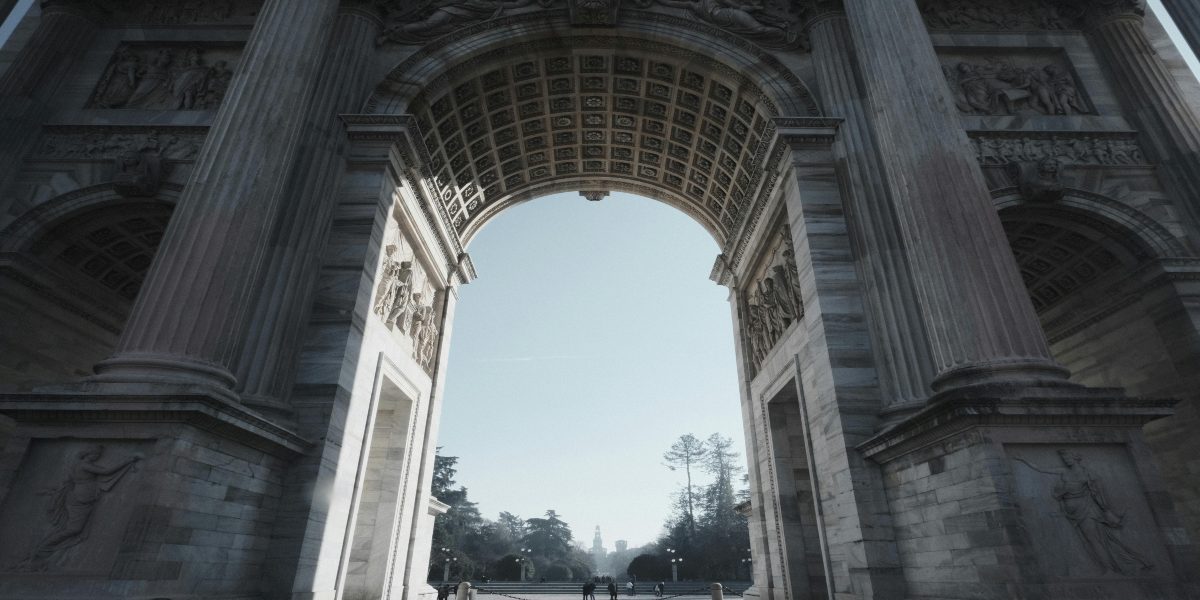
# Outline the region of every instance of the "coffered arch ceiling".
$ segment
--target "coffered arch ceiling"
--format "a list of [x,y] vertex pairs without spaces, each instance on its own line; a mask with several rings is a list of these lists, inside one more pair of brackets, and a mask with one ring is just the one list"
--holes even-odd
[[737,226],[763,174],[764,158],[772,138],[774,109],[759,89],[730,70],[722,73],[714,60],[702,65],[667,53],[564,49],[490,64],[486,68],[452,73],[445,86],[424,91],[411,105],[430,157],[432,178],[455,230],[466,238],[487,217],[508,204],[556,189],[622,189],[660,198],[686,211],[723,241]]
[[771,56],[741,47],[731,51],[725,39],[714,34],[712,51],[704,52],[656,39],[618,34],[563,35],[551,24],[522,26],[539,30],[502,41],[446,40],[423,48],[380,85],[366,107],[369,114],[411,114],[428,155],[427,181],[450,228],[467,242],[492,215],[515,203],[557,191],[624,191],[664,201],[692,216],[723,246],[737,235],[783,153],[774,143],[777,117],[816,117],[820,113],[804,85]]

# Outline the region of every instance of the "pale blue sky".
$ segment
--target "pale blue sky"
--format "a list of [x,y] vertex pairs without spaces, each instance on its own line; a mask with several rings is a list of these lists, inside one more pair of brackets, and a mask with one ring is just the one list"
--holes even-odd
[[678,210],[653,200],[618,193],[594,204],[572,193],[546,197],[505,210],[485,227],[468,248],[480,277],[461,289],[451,344],[440,439],[445,454],[460,456],[458,479],[490,519],[504,509],[528,518],[555,508],[589,546],[594,526],[600,525],[609,549],[616,538],[639,545],[656,538],[670,507],[670,496],[683,477],[664,468],[661,455],[679,435],[690,432],[703,438],[716,431],[733,438],[744,449],[728,290],[707,279],[719,247],[701,226]]

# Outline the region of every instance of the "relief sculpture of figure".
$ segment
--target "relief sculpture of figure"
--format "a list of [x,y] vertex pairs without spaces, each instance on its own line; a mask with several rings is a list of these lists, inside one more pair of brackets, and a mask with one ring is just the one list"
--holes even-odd
[[182,109],[189,110],[197,108],[197,100],[202,99],[207,85],[208,78],[213,71],[202,63],[200,51],[195,49],[191,49],[186,52],[184,60],[184,66],[174,74],[171,91],[174,97],[174,109]]
[[1107,499],[1100,480],[1083,465],[1081,455],[1061,448],[1057,453],[1066,468],[1042,468],[1020,458],[1014,458],[1037,472],[1058,477],[1058,482],[1053,486],[1052,497],[1058,501],[1061,513],[1072,525],[1088,554],[1105,573],[1113,572],[1125,575],[1134,575],[1154,568],[1153,564],[1120,539],[1125,519]]
[[784,281],[775,281],[778,274],[778,268],[773,275],[768,276],[760,282],[760,287],[762,303],[766,311],[768,329],[773,340],[777,340],[791,323],[795,320],[796,314],[792,296]]
[[104,445],[93,445],[76,453],[76,461],[58,487],[40,493],[51,498],[47,511],[51,525],[50,529],[34,546],[26,559],[14,567],[18,571],[44,571],[49,567],[52,560],[60,558],[64,552],[86,541],[90,524],[97,506],[105,493],[110,492],[128,472],[135,470],[135,464],[143,457],[136,454],[122,462],[111,466],[104,466],[98,463],[104,452]]
[[170,68],[174,58],[171,51],[165,48],[157,51],[150,63],[141,70],[137,86],[130,95],[125,105],[126,108],[155,108],[164,103],[165,98],[169,97],[170,77]]
[[656,2],[664,6],[688,10],[699,19],[717,26],[731,33],[753,39],[758,42],[781,47],[789,47],[798,44],[800,36],[794,24],[787,18],[769,13],[761,3],[732,0],[640,0],[634,4],[644,8]]
[[373,312],[384,319],[386,325],[393,325],[406,308],[412,283],[412,261],[397,261],[393,257],[399,248],[393,244],[385,247],[386,255],[382,269],[381,280],[376,292],[376,300],[373,307]]
[[[535,0],[432,0],[413,10],[398,9],[389,15],[387,24],[377,40],[378,45],[388,41],[400,43],[422,43],[451,32],[456,28],[467,24],[494,19],[502,15],[505,10],[521,8],[534,4]],[[536,0],[542,6],[549,6],[551,0]]]
[[115,108],[123,106],[127,103],[138,85],[141,68],[141,58],[127,47],[121,46],[119,50],[103,93],[97,99],[97,105],[103,108]]

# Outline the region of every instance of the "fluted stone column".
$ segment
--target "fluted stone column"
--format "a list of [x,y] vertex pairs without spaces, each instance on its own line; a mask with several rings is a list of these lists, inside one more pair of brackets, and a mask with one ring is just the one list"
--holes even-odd
[[17,0],[0,0],[0,24],[3,24],[11,13],[17,2]]
[[285,196],[288,204],[270,238],[270,245],[245,345],[235,367],[242,401],[264,408],[287,409],[283,399],[292,380],[302,334],[319,269],[321,250],[328,234],[338,181],[345,167],[343,158],[346,136],[337,115],[358,111],[370,87],[369,69],[375,49],[375,39],[382,22],[376,12],[365,3],[343,2],[328,51],[323,59],[311,107],[306,118],[299,155],[289,175]]
[[[1171,195],[1178,199],[1191,219],[1193,227],[1200,227],[1200,120],[1189,106],[1181,89],[1145,34],[1142,11],[1132,0],[1122,0],[1111,5],[1093,5],[1083,19],[1085,30],[1118,92],[1124,114],[1141,133],[1140,139],[1146,156],[1160,166]],[[1200,12],[1195,0],[1178,4],[1188,4],[1191,12]],[[1193,244],[1200,247],[1200,233],[1193,232]]]
[[859,274],[863,281],[884,410],[920,406],[928,396],[934,373],[930,349],[918,305],[912,270],[902,241],[899,221],[884,176],[884,167],[866,111],[866,94],[859,79],[855,53],[847,19],[840,5],[831,3],[822,14],[817,15],[807,24],[820,99],[827,115],[845,119],[834,151],[846,166],[848,177],[848,220],[851,228]]
[[114,355],[96,366],[98,381],[201,384],[212,392],[232,398],[235,381],[230,369],[244,341],[244,331],[255,286],[282,199],[286,175],[296,155],[306,112],[331,32],[338,0],[268,0],[262,9],[233,82],[211,128]]
[[1200,54],[1200,3],[1195,0],[1162,0],[1162,3],[1194,52]]
[[[52,97],[67,70],[90,45],[96,34],[98,17],[93,2],[77,0],[46,0],[38,27],[0,79],[0,195],[6,190],[19,169],[20,161],[32,148],[45,118],[47,100]],[[6,10],[0,17],[0,21],[8,14]],[[6,207],[0,200],[0,210]]]
[[1012,255],[981,172],[947,90],[942,72],[915,1],[845,0],[845,6],[882,155],[888,157],[882,168],[891,189],[937,373],[934,391],[997,381],[1064,381],[1068,373],[1053,360]]

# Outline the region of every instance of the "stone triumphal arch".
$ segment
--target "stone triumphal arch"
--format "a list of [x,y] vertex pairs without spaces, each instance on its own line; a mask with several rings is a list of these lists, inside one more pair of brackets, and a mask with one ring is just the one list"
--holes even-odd
[[[388,0],[41,0],[23,15],[0,61],[0,598],[423,598],[433,518],[446,507],[429,494],[444,367],[458,289],[477,276],[465,245],[487,220],[511,204],[567,189],[595,201],[621,190],[664,201],[693,217],[721,246],[711,278],[730,290],[750,469],[755,598],[1188,598],[1200,595],[1195,541],[1200,534],[1200,212],[1200,88],[1155,17],[1136,0],[447,0],[411,3]],[[1186,37],[1200,43],[1200,13],[1190,1],[1165,0]]]

